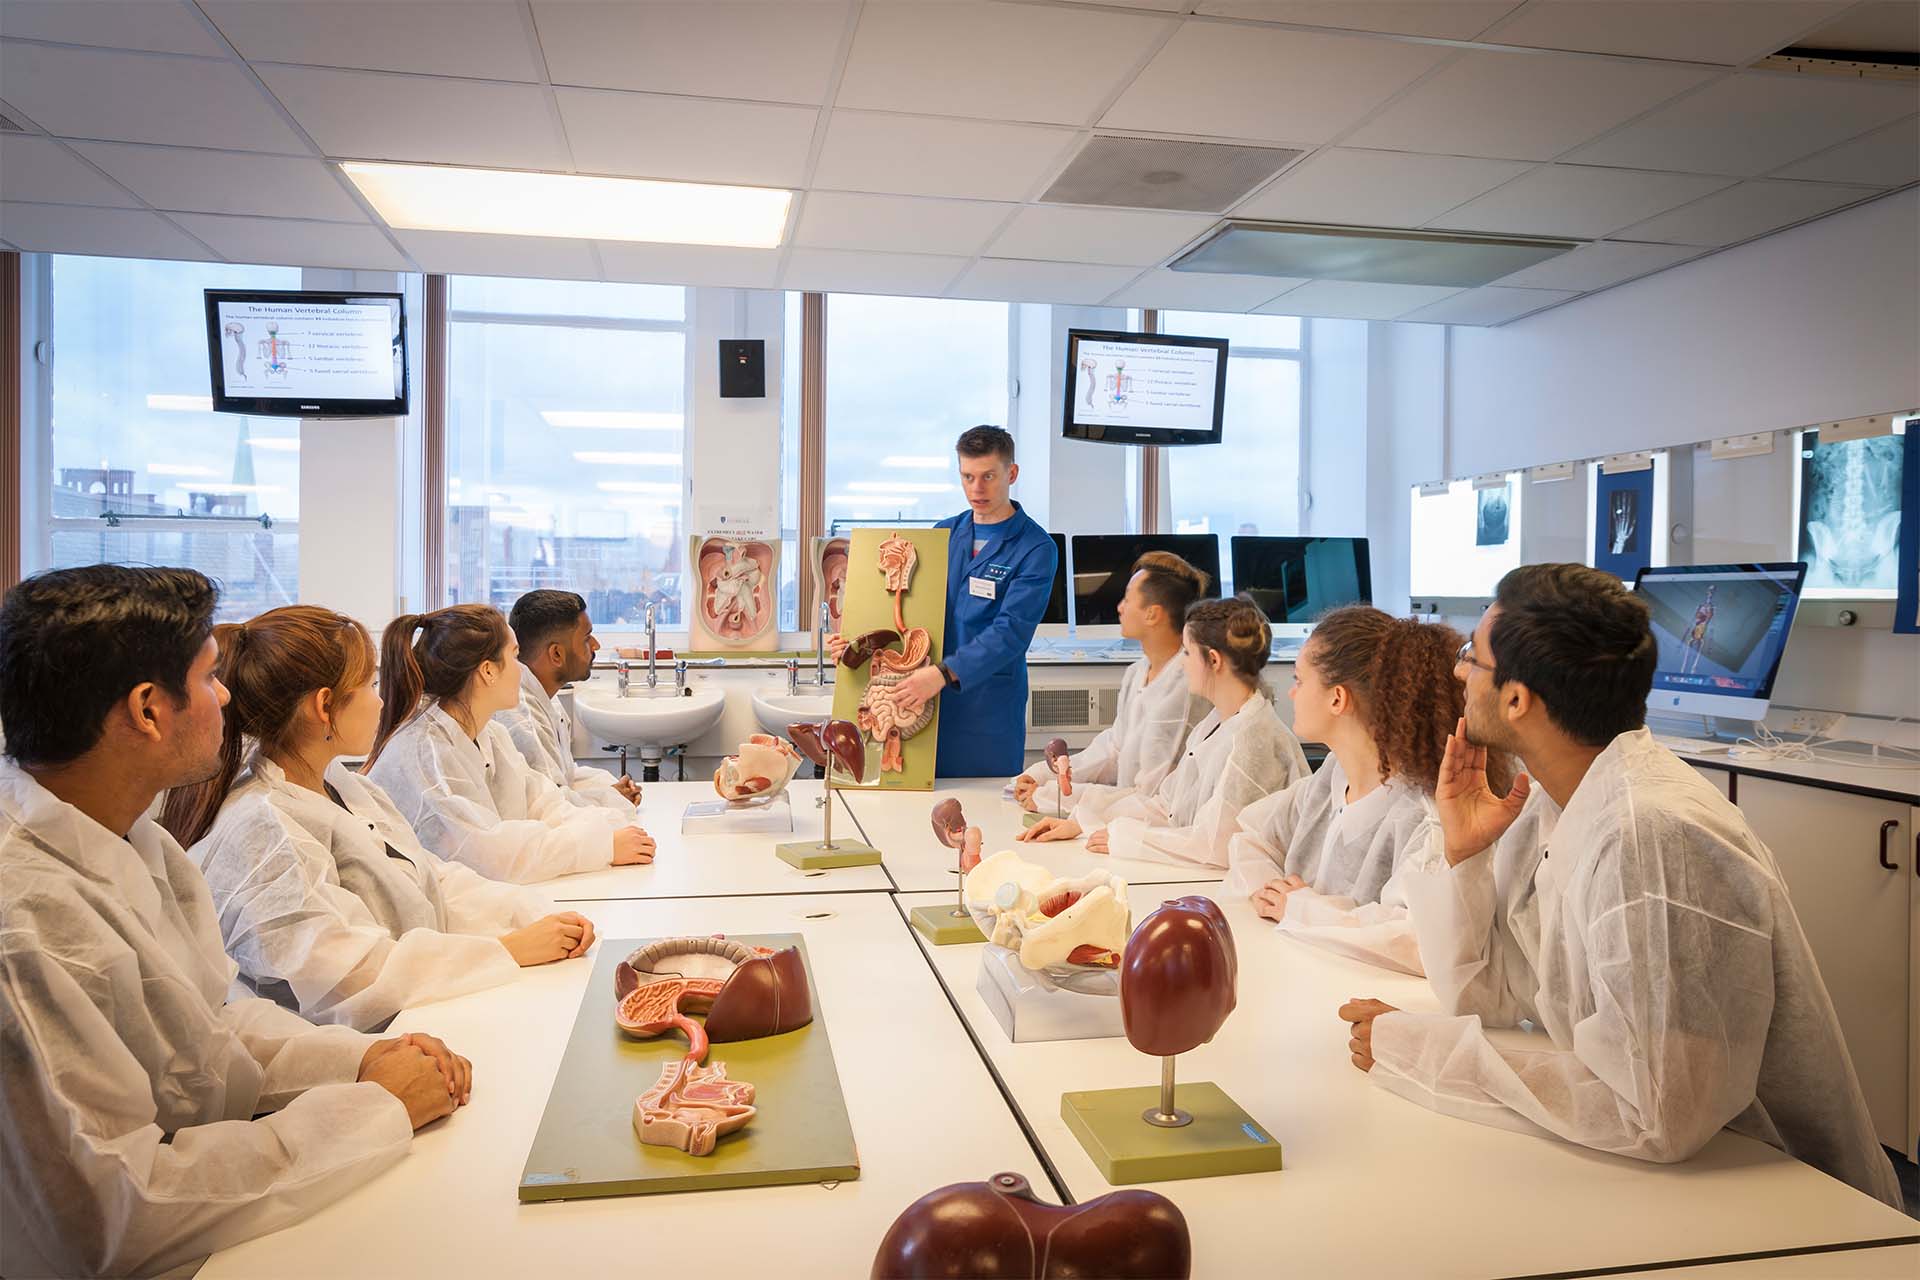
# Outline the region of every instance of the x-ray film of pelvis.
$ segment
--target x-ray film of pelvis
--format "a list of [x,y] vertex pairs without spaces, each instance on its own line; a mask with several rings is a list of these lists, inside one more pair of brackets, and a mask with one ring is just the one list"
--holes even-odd
[[1808,564],[1806,587],[1849,588],[1892,591],[1898,584],[1898,543],[1904,443],[1897,435],[1814,446],[1802,450],[1802,473],[1800,558]]

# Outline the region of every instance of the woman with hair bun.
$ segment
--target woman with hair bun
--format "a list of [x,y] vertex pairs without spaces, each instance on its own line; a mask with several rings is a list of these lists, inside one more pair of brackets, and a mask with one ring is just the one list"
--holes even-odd
[[1227,867],[1229,843],[1243,808],[1309,774],[1298,740],[1279,718],[1259,681],[1269,657],[1272,632],[1262,612],[1243,596],[1230,600],[1207,600],[1187,611],[1182,652],[1189,687],[1212,707],[1188,735],[1182,759],[1157,787],[1090,791],[1069,819],[1045,818],[1017,838],[1023,841],[1073,840],[1086,831],[1088,851],[1160,861]]
[[599,868],[652,862],[655,842],[619,811],[576,806],[554,782],[532,769],[493,715],[518,705],[517,643],[500,611],[486,605],[465,604],[393,619],[382,636],[382,680],[387,699],[367,774],[390,794],[428,849],[445,858],[460,861],[492,879],[528,883]]
[[1208,575],[1171,552],[1153,551],[1138,558],[1119,608],[1121,637],[1140,641],[1144,657],[1127,667],[1120,686],[1114,722],[1082,750],[1069,757],[1073,792],[1062,799],[1052,768],[1043,759],[1014,779],[1014,799],[1029,811],[1054,811],[1063,804],[1073,809],[1085,793],[1082,787],[1156,788],[1177,763],[1187,732],[1206,714],[1207,703],[1190,692],[1184,663],[1179,659],[1186,613],[1211,585]]
[[207,880],[223,940],[244,987],[318,1022],[371,1030],[383,1027],[401,1009],[513,981],[520,968],[584,955],[595,939],[591,923],[576,913],[560,913],[536,890],[496,882],[428,853],[382,789],[348,769],[342,757],[363,755],[372,745],[383,702],[373,683],[375,655],[371,639],[359,621],[320,607],[290,606],[215,628],[218,676],[228,690],[220,768],[211,780],[169,792],[164,820]]
[[1378,609],[1358,604],[1332,611],[1317,624],[1298,657],[1291,694],[1296,732],[1331,749],[1318,773],[1240,812],[1240,831],[1231,839],[1227,890],[1250,898],[1257,914],[1314,943],[1375,964],[1415,974],[1424,972],[1395,875],[1423,859],[1436,819],[1431,800],[1447,738],[1462,711],[1462,690],[1452,671],[1463,637],[1450,628],[1391,617]]

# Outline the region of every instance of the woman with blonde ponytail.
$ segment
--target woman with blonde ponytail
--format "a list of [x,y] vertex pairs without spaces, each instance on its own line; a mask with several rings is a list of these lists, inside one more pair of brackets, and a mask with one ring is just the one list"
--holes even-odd
[[1044,818],[1017,839],[1044,841],[1074,839],[1086,831],[1089,852],[1224,868],[1241,809],[1309,774],[1298,740],[1278,717],[1259,680],[1268,659],[1272,636],[1266,618],[1251,601],[1241,597],[1201,602],[1187,611],[1182,653],[1189,688],[1213,708],[1187,735],[1184,753],[1175,768],[1153,789],[1092,788],[1069,819]]
[[374,687],[374,650],[365,628],[349,617],[314,606],[290,606],[216,629],[217,673],[228,689],[221,771],[207,782],[169,793],[165,821],[207,880],[225,946],[245,987],[315,1021],[369,1030],[384,1026],[400,1009],[512,981],[520,967],[584,955],[594,940],[592,925],[576,913],[555,913],[552,902],[533,890],[490,880],[426,851],[383,790],[346,768],[342,757],[364,755],[372,745],[383,702]]
[[652,862],[655,842],[623,813],[575,805],[555,783],[530,767],[494,714],[519,705],[518,644],[499,610],[477,603],[395,618],[382,635],[381,668],[386,701],[367,774],[387,791],[427,848],[496,880],[529,883],[604,867]]

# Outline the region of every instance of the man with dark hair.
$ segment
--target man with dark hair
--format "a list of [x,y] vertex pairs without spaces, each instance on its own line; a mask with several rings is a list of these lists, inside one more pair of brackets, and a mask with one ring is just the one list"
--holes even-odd
[[495,715],[532,769],[548,777],[577,805],[631,814],[640,797],[640,787],[625,775],[616,779],[607,771],[578,765],[573,752],[573,725],[558,696],[565,686],[590,679],[593,659],[600,647],[584,599],[574,592],[538,588],[518,598],[508,617],[519,647],[519,706]]
[[405,1155],[412,1131],[466,1102],[471,1066],[429,1035],[378,1040],[341,1026],[317,1028],[265,999],[225,1000],[236,969],[225,955],[207,884],[171,836],[144,814],[161,790],[207,779],[219,765],[226,691],[215,676],[214,585],[196,571],[95,566],[44,573],[15,587],[0,605],[0,700],[9,757],[0,763],[0,1085],[0,1269],[6,1276],[152,1274],[285,1225],[336,1199]]
[[[1446,1014],[1409,1014],[1368,999],[1343,1006],[1353,1061],[1385,1088],[1449,1114],[1553,1136],[1604,1151],[1662,1163],[1690,1158],[1724,1127],[1770,1144],[1898,1208],[1903,1201],[1892,1169],[1878,1142],[1831,1003],[1773,858],[1734,806],[1643,727],[1656,654],[1645,605],[1610,574],[1575,564],[1529,565],[1508,573],[1455,668],[1466,689],[1466,713],[1448,744],[1435,797],[1439,818],[1437,869],[1408,875],[1406,890],[1423,965]],[[1487,786],[1488,750],[1515,753],[1528,768],[1504,798]],[[1525,1022],[1546,1031],[1552,1047],[1499,1048],[1482,1029]]]
[[[1008,776],[1024,768],[1028,688],[1026,655],[1050,596],[1058,556],[1053,539],[1008,496],[1018,476],[1014,437],[1002,428],[982,424],[964,431],[956,442],[960,479],[970,510],[938,523],[950,533],[943,661],[913,673],[897,687],[896,702],[901,715],[911,719],[930,698],[941,697],[936,764],[939,777]],[[846,645],[843,636],[830,641],[836,661]]]

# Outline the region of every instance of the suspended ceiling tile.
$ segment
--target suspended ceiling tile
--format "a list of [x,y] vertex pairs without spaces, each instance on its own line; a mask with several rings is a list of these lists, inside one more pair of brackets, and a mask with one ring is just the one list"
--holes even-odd
[[278,62],[515,81],[536,81],[540,78],[532,41],[517,4],[509,0],[382,0],[378,3],[340,3],[336,0],[199,0],[200,6],[242,56],[252,62]]
[[74,143],[75,149],[153,206],[160,209],[357,222],[366,222],[366,215],[323,161],[247,153],[109,143]]
[[1920,181],[1920,116],[1910,116],[1889,126],[1831,148],[1777,171],[1772,177],[1893,187]]
[[1415,152],[1547,161],[1677,95],[1706,82],[1714,73],[1706,69],[1545,53],[1468,51],[1343,140],[1345,145]]
[[0,80],[8,100],[50,133],[62,136],[307,154],[309,150],[248,74],[233,63],[150,54],[28,45],[0,41]]
[[139,202],[56,140],[37,136],[0,133],[0,197],[7,200],[138,208]]
[[1383,227],[1415,227],[1529,170],[1529,162],[1466,157],[1332,148],[1316,152],[1234,210],[1235,218]]
[[397,230],[395,236],[423,272],[436,274],[527,277],[543,279],[597,279],[601,273],[592,242],[578,239],[507,236],[460,232]]
[[1078,134],[1069,129],[1031,125],[864,113],[835,109],[809,186],[820,189],[1013,201],[1025,200],[1060,165]]
[[1466,291],[1410,312],[1399,318],[1404,321],[1480,326],[1498,325],[1580,296],[1579,290],[1550,290],[1488,286]]
[[216,57],[228,57],[229,51],[185,3],[157,3],[151,0],[25,0],[0,1],[0,32],[12,39],[37,39],[64,43]]
[[1515,234],[1556,235],[1579,239],[1599,238],[1731,184],[1730,179],[1690,174],[1660,173],[1569,165],[1551,165],[1535,170],[1434,220],[1435,227]]
[[1095,305],[1112,294],[1139,273],[1133,268],[989,258],[979,260],[947,292],[954,297],[1074,305]]
[[963,0],[949,3],[884,3],[865,6],[835,101],[841,107],[1076,125],[1087,125],[1168,32],[1172,24],[1158,17],[1086,10]]
[[1294,2],[1290,0],[1201,0],[1196,11],[1201,14],[1244,18],[1279,23],[1469,41],[1516,7],[1519,0],[1367,0],[1363,4],[1348,0],[1321,0],[1317,2]]
[[1391,320],[1462,291],[1448,286],[1405,285],[1325,280],[1314,280],[1300,286],[1255,309],[1259,313],[1354,319]]
[[1568,156],[1575,163],[1751,176],[1761,174],[1912,114],[1916,99],[1913,85],[1806,75],[1751,72],[1727,77]]
[[843,0],[728,0],[652,0],[648,3],[534,0],[533,11],[551,80],[556,84],[818,105],[825,102],[850,6]]
[[259,69],[264,82],[328,156],[565,171],[569,167],[566,147],[540,86],[300,67],[270,66]]
[[1020,211],[989,248],[993,257],[1078,262],[1137,267],[1160,264],[1213,225],[1217,219],[1205,214],[1172,214],[1043,206],[1030,206]]
[[796,244],[821,248],[857,249],[902,253],[975,256],[1018,206],[1008,203],[947,200],[825,191],[807,192],[795,238]]
[[1846,2],[1798,2],[1782,0],[1535,0],[1486,33],[1483,39],[1496,43],[1737,66],[1779,49],[1808,28],[1849,7]]
[[1588,291],[1606,287],[1655,272],[1701,255],[1705,251],[1697,247],[1617,241],[1605,241],[1580,247],[1562,256],[1524,269],[1500,280],[1500,286]]
[[835,249],[795,248],[789,257],[781,287],[791,290],[870,293],[896,296],[939,297],[969,263],[964,257],[892,253],[872,253]]
[[792,187],[801,185],[818,111],[812,107],[726,101],[602,90],[560,88],[555,91],[575,166],[584,172],[679,180]]
[[158,214],[143,211],[76,206],[11,203],[0,204],[0,235],[23,251],[122,257],[185,260],[207,260],[212,255],[203,247]]
[[776,285],[781,251],[647,243],[600,241],[598,245],[606,279],[640,283],[677,284],[687,286],[772,289]]
[[1189,21],[1154,58],[1100,121],[1102,127],[1268,140],[1297,144],[1324,143],[1343,132],[1384,101],[1454,54],[1444,47],[1371,38]]
[[1238,313],[1249,311],[1306,282],[1295,278],[1182,272],[1161,269],[1152,272],[1107,299],[1106,305],[1174,310]]
[[369,225],[191,213],[172,214],[173,221],[233,262],[405,272],[411,268],[378,228]]
[[1750,239],[1882,193],[1879,189],[1800,182],[1761,180],[1742,183],[1623,230],[1621,236],[1634,240],[1718,247]]

